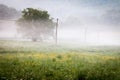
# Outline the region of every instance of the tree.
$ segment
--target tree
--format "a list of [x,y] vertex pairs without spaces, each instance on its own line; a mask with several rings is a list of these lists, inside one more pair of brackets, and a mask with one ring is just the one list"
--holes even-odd
[[31,8],[27,8],[23,10],[22,13],[23,14],[21,18],[17,21],[18,27],[17,31],[18,30],[21,34],[22,32],[23,37],[26,37],[32,39],[33,41],[37,41],[38,40],[43,41],[45,39],[54,38],[54,32],[55,24],[52,20],[51,18],[50,20],[50,16],[47,11],[41,10]]
[[8,19],[6,20],[11,19],[15,19],[19,17],[20,15],[19,11],[16,10],[16,9],[9,7],[5,6],[7,5],[0,4],[0,20],[4,20]]
[[[9,20],[15,20],[15,19],[18,19],[19,16],[20,16],[20,12],[13,8],[12,8],[5,5],[4,4],[0,4],[0,31],[4,30],[4,29],[6,29],[6,27],[8,27],[8,26],[5,25],[8,24],[8,22]],[[11,24],[11,21],[10,24]],[[10,27],[10,26],[9,27]]]

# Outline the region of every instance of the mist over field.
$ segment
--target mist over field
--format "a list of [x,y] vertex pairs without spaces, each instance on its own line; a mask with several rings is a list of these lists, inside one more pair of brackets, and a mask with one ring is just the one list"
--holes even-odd
[[[58,31],[58,43],[66,43],[79,44],[83,45],[85,44],[108,45],[120,45],[120,23],[120,8],[119,10],[120,5],[120,1],[118,0],[98,0],[100,1],[92,0],[58,0],[25,0],[27,1],[19,0],[0,0],[0,4],[2,5],[2,4],[7,6],[11,9],[12,8],[17,10],[13,10],[13,13],[10,12],[8,8],[8,10],[1,7],[0,6],[0,11],[2,11],[2,13],[0,13],[0,37],[3,38],[17,38],[21,37],[19,33],[17,31],[17,26],[15,20],[17,20],[21,14],[19,13],[24,9],[30,7],[38,9],[47,10],[50,15],[55,19],[53,19],[56,23],[56,18],[60,19],[59,20]],[[3,14],[1,14],[7,10],[8,11],[7,13],[13,15],[3,16]]]
[[120,0],[0,0],[0,80],[120,80]]

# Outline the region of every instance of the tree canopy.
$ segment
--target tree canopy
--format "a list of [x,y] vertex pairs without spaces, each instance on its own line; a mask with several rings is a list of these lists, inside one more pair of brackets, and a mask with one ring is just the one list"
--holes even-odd
[[22,33],[23,37],[29,38],[33,40],[33,41],[37,41],[38,40],[43,41],[45,39],[54,38],[54,31],[55,25],[51,18],[50,17],[50,16],[47,11],[36,9],[31,8],[27,8],[23,10],[22,13],[22,17],[17,21],[18,27],[18,32]]
[[24,9],[22,12],[23,14],[23,18],[26,20],[49,20],[50,15],[49,15],[47,11],[44,11],[31,8],[26,8],[28,9]]
[[0,18],[1,20],[8,19],[14,19],[19,17],[20,15],[19,11],[18,11],[15,9],[2,4],[0,4]]

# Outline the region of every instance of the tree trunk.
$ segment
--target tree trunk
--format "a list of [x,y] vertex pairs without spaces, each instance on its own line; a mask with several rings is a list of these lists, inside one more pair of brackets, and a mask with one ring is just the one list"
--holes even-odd
[[32,41],[35,42],[38,40],[36,38],[32,38]]

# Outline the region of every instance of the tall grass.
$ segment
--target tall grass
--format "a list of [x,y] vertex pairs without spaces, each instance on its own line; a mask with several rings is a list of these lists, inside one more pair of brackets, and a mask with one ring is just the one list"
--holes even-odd
[[[120,78],[120,53],[119,47],[106,47],[82,48],[67,48],[59,46],[60,47],[53,47],[52,45],[46,46],[41,47],[39,43],[23,42],[19,42],[18,44],[14,44],[17,42],[2,41],[2,45],[0,45],[0,80],[119,80]],[[20,44],[22,45],[17,45]],[[1,40],[0,42],[1,44]]]

